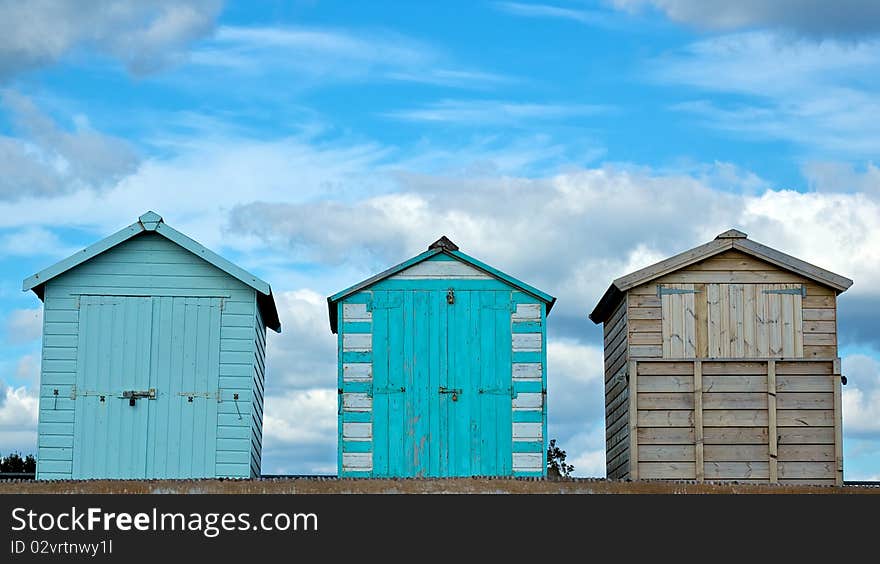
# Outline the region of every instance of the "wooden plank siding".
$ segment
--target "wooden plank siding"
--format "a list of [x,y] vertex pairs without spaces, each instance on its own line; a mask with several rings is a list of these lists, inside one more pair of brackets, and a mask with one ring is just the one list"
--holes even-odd
[[[258,425],[254,418],[262,418],[262,374],[264,358],[254,355],[256,307],[255,290],[160,235],[145,232],[100,254],[47,282],[44,295],[43,351],[45,360],[41,372],[38,462],[38,478],[43,479],[68,479],[72,478],[73,458],[72,446],[49,452],[50,445],[72,445],[76,422],[73,415],[76,392],[78,315],[81,296],[91,295],[156,297],[163,296],[209,297],[221,300],[219,368],[219,393],[222,400],[218,406],[216,429],[217,454],[213,477],[249,477],[259,470]],[[239,421],[232,398],[238,392],[242,401],[239,405],[244,416]],[[258,320],[263,339],[266,331]],[[70,413],[59,419],[58,412]],[[178,456],[185,457],[191,453],[181,452]]]
[[606,474],[609,478],[620,479],[628,477],[629,469],[629,420],[628,405],[629,401],[627,375],[627,344],[628,340],[627,321],[627,301],[622,299],[604,327],[605,363],[605,388],[606,458]]
[[629,406],[637,415],[633,432],[638,470],[636,477],[642,479],[744,480],[771,482],[794,479],[817,483],[841,479],[837,470],[840,461],[836,421],[840,413],[833,389],[840,379],[835,362],[805,359],[778,361],[774,359],[741,361],[698,359],[692,361],[640,360],[630,359],[637,377],[636,398]]

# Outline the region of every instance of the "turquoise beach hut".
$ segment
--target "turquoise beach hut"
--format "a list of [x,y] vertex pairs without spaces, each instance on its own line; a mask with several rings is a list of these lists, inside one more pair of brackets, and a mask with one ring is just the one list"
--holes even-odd
[[546,317],[556,299],[463,253],[445,236],[417,256],[328,298],[331,331],[338,334],[338,470],[342,477],[544,476],[546,472]]
[[23,281],[23,290],[32,290],[44,303],[42,364],[39,407],[37,479],[257,477],[260,473],[266,329],[281,330],[271,286],[164,223],[160,216],[149,211],[128,227]]

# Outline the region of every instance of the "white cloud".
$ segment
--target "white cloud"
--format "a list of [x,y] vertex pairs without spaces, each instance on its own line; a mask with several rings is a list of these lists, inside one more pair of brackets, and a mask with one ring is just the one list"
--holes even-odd
[[43,227],[26,227],[21,229],[13,230],[0,234],[0,257],[17,256],[34,256],[38,255],[57,256],[67,256],[73,253],[76,249],[65,242],[53,232]]
[[118,181],[135,170],[137,158],[131,146],[124,140],[100,133],[90,128],[87,119],[81,116],[75,120],[75,130],[67,131],[38,109],[30,99],[14,91],[0,91],[0,100],[12,119],[18,137],[0,136],[0,170],[4,171],[0,179],[0,200],[19,200],[29,196],[54,196],[83,189],[100,189]]
[[7,319],[6,326],[6,338],[9,343],[17,344],[31,342],[40,338],[42,329],[43,309],[40,307],[33,309],[18,309],[11,311]]
[[477,125],[505,125],[532,124],[536,121],[595,115],[611,111],[611,107],[600,105],[532,103],[510,102],[495,100],[442,100],[419,108],[395,110],[382,115],[398,120],[420,122],[450,123],[470,126]]
[[35,453],[38,412],[38,400],[32,389],[25,386],[14,387],[10,386],[4,381],[0,379],[0,455],[5,455],[13,451],[19,451],[23,454]]
[[337,394],[335,389],[317,388],[290,392],[281,395],[267,396],[265,402],[263,454],[263,474],[290,474],[303,473],[336,474],[337,410]]
[[386,30],[356,32],[348,30],[302,27],[255,27],[221,26],[212,39],[192,53],[190,60],[196,68],[217,69],[226,73],[234,72],[253,78],[267,74],[276,77],[280,74],[294,74],[297,80],[296,88],[327,82],[379,80],[412,82],[457,87],[480,88],[513,80],[490,72],[457,66],[449,56],[434,47],[400,34]]
[[716,29],[730,29],[760,27],[779,27],[811,35],[843,35],[875,33],[880,30],[880,6],[874,2],[861,0],[837,0],[830,2],[823,0],[738,0],[732,2],[728,0],[608,0],[614,7],[633,12],[649,6],[664,13],[671,20],[703,28]]
[[65,0],[33,0],[25,3],[12,0],[3,0],[0,4],[0,78],[25,70],[51,64],[80,49],[93,49],[119,59],[132,72],[139,74],[152,71],[179,60],[188,45],[211,31],[221,6],[220,0],[112,0],[81,2],[69,2]]
[[847,435],[857,437],[880,438],[880,362],[876,359],[867,355],[856,354],[844,358],[842,370],[847,377],[849,383],[843,389],[843,403],[844,429]]
[[673,105],[673,109],[692,114],[708,125],[759,141],[776,140],[791,141],[818,154],[824,159],[834,156],[846,158],[860,157],[873,158],[880,147],[880,103],[876,100],[880,84],[875,78],[880,72],[880,41],[875,39],[853,42],[830,39],[819,42],[765,31],[754,31],[707,38],[653,60],[646,72],[659,82],[693,87],[707,92],[732,94],[739,96],[724,102],[706,99],[695,99]]

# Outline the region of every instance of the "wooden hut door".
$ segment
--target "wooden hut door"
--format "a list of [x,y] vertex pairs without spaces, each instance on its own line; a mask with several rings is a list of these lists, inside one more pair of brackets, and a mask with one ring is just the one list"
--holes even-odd
[[220,302],[219,298],[80,296],[73,469],[73,478],[161,478],[214,477],[215,471],[220,329]]
[[439,290],[374,291],[372,300],[373,338],[373,403],[373,475],[378,477],[499,475],[511,473],[511,438],[510,293],[443,289]]
[[144,297],[80,296],[79,329],[74,430],[73,479],[105,478],[144,478],[146,474],[146,450],[148,426],[148,406],[145,400],[135,400],[133,407],[123,394],[132,391],[148,391],[150,387],[150,363],[152,316],[152,299]]

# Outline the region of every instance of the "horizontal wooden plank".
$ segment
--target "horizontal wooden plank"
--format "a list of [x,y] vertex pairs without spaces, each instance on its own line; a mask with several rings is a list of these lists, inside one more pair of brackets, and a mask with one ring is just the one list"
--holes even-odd
[[829,375],[783,375],[777,377],[777,392],[833,392],[833,377]]
[[655,307],[659,308],[661,305],[661,300],[656,294],[636,294],[628,293],[627,298],[627,305],[629,308],[650,307]]
[[804,307],[802,310],[803,321],[832,321],[836,320],[836,309],[832,307],[826,308],[812,308]]
[[766,392],[761,393],[751,392],[736,393],[732,392],[709,392],[703,394],[703,408],[706,410],[736,410],[743,409],[747,410],[766,409],[768,405]]
[[810,295],[808,290],[808,295],[802,298],[802,308],[817,308],[832,309],[836,308],[836,300],[834,295]]
[[692,462],[638,462],[639,479],[695,479],[695,464]]
[[693,427],[693,410],[657,410],[647,411],[639,410],[638,415],[638,427]]
[[739,409],[737,410],[705,410],[703,417],[704,427],[758,427],[768,425],[768,411],[765,409]]
[[630,358],[645,357],[662,357],[662,346],[648,345],[631,345],[628,350],[628,354]]
[[804,392],[777,393],[777,409],[817,410],[829,410],[833,409],[833,395],[829,393]]
[[780,479],[785,478],[793,478],[797,479],[812,478],[829,479],[835,477],[835,462],[796,462],[778,461],[778,470]]
[[812,444],[808,445],[790,444],[779,445],[778,452],[778,460],[783,461],[828,462],[835,460],[834,444]]
[[669,427],[667,428],[657,427],[638,428],[638,442],[643,445],[674,444],[694,444],[694,429],[686,427]]
[[640,445],[638,460],[641,462],[693,462],[695,459],[695,445]]
[[637,364],[638,375],[693,375],[694,364],[691,362],[658,362],[642,361]]
[[662,332],[662,325],[660,319],[652,320],[638,319],[628,320],[627,329],[630,334],[637,332]]
[[833,445],[834,441],[834,427],[788,427],[778,429],[778,441],[779,445],[827,444]]
[[769,479],[769,461],[753,461],[749,462],[705,462],[705,479]]
[[807,333],[836,333],[836,321],[808,321],[804,320],[803,325],[803,330],[806,336]]
[[688,266],[685,270],[698,271],[714,271],[719,270],[723,271],[738,270],[767,270],[775,268],[770,264],[745,254],[731,251],[721,254]]
[[704,361],[702,364],[702,372],[704,376],[711,375],[767,375],[767,362],[751,361]]
[[703,392],[766,392],[767,388],[767,375],[703,375]]
[[837,345],[837,337],[835,333],[803,333],[803,344],[807,346],[833,345]]
[[777,425],[780,427],[815,427],[834,426],[834,421],[833,410],[799,410],[777,409]]
[[704,445],[704,461],[709,462],[761,461],[768,459],[769,453],[768,445],[762,444],[734,445],[720,445],[712,444],[710,445]]
[[637,404],[640,410],[684,410],[693,409],[694,405],[693,393],[666,393],[650,392],[644,393],[638,392]]
[[662,345],[662,332],[634,332],[629,335],[629,344],[634,345]]
[[659,307],[629,307],[627,314],[629,320],[652,319],[661,319],[661,308]]
[[666,376],[642,376],[638,376],[638,384],[637,388],[639,392],[693,392],[693,376],[680,376],[676,375]]
[[776,371],[777,375],[801,374],[805,375],[810,374],[827,374],[829,375],[833,373],[833,363],[830,361],[824,361],[805,360],[801,361],[780,361],[776,362]]
[[704,445],[720,444],[755,444],[764,445],[768,444],[768,427],[704,427]]
[[829,359],[837,358],[837,347],[829,345],[804,345],[804,358]]

